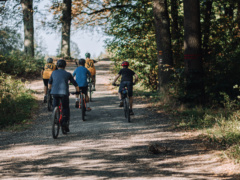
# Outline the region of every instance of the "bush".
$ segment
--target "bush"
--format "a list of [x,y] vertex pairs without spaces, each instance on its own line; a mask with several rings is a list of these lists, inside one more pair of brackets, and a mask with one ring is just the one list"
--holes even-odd
[[9,76],[5,74],[1,73],[3,74],[0,74],[0,118],[1,116],[0,123],[0,129],[10,125],[18,124],[21,123],[27,119],[30,118],[31,114],[32,107],[36,106],[36,102],[35,100],[32,96],[30,90],[27,90],[24,86],[22,82],[18,80],[14,80]]
[[1,63],[0,70],[1,72],[13,75],[21,76],[34,75],[40,75],[41,68],[44,66],[43,58],[38,59],[24,55],[21,51],[15,51],[10,54],[11,55],[6,55],[4,56],[0,54],[0,65]]

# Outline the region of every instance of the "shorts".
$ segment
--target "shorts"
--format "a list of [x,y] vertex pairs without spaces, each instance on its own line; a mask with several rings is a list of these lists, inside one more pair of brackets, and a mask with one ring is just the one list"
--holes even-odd
[[48,86],[49,79],[43,79],[44,86]]
[[80,90],[82,90],[83,94],[87,95],[88,91],[88,86],[84,87],[79,87]]
[[124,81],[120,83],[119,90],[118,92],[121,93],[122,89],[125,87],[127,87],[128,91],[128,96],[131,97],[133,96],[133,83],[130,81]]

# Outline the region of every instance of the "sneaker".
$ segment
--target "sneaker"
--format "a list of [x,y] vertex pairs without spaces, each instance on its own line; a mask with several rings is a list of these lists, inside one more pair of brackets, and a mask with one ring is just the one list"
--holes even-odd
[[75,104],[75,108],[79,108],[79,101],[76,101]]
[[123,101],[120,101],[119,107],[123,107]]
[[129,115],[134,115],[134,114],[132,110],[131,108],[129,113],[131,114]]
[[92,91],[96,91],[95,87],[93,85],[92,90]]
[[47,95],[45,95],[44,98],[44,103],[47,103]]
[[87,110],[85,111],[91,111],[91,108],[89,107],[85,109]]

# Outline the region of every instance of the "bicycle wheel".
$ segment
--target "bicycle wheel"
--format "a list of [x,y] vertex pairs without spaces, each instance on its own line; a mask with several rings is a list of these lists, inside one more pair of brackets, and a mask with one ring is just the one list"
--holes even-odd
[[53,99],[52,95],[48,94],[47,97],[48,111],[52,111],[53,109]]
[[85,106],[83,96],[83,94],[81,94],[81,108],[82,114],[81,112],[82,115],[81,116],[83,121],[85,121],[85,116],[84,118],[85,114]]
[[89,101],[92,102],[92,84],[90,84],[89,87]]
[[52,127],[52,135],[55,140],[57,138],[59,134],[60,124],[59,125],[60,112],[58,108],[59,107],[55,107],[54,112],[53,110],[53,115],[51,116],[53,116],[52,120],[53,118]]
[[127,98],[125,98],[124,103],[125,119],[126,118],[129,123],[130,121],[130,116],[129,103],[129,99]]

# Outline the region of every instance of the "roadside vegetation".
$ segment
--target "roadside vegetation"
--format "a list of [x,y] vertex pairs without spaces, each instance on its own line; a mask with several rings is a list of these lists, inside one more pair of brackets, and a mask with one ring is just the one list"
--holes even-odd
[[33,92],[27,89],[21,79],[28,79],[33,78],[40,75],[41,68],[43,67],[43,57],[41,56],[32,57],[27,55],[22,52],[21,40],[20,36],[16,31],[12,31],[7,28],[2,28],[4,29],[0,29],[0,48],[1,46],[0,53],[0,118],[0,129],[12,126],[11,130],[15,130],[18,125],[23,124],[27,124],[31,118],[32,114],[32,110],[36,108],[38,104],[36,100],[32,95]]
[[[58,54],[65,57],[71,58],[70,45],[79,56],[80,50],[70,40],[72,25],[77,29],[84,26],[91,30],[95,27],[99,28],[111,38],[106,40],[106,47],[115,65],[114,71],[118,72],[122,61],[129,61],[130,67],[139,75],[140,83],[137,87],[141,86],[142,92],[138,89],[138,95],[145,97],[154,102],[157,108],[163,110],[170,115],[174,116],[174,126],[179,129],[186,130],[201,130],[205,141],[225,150],[226,154],[237,162],[240,161],[239,109],[240,109],[239,97],[240,73],[239,69],[240,65],[240,1],[206,0],[202,1],[196,0],[165,0],[161,1],[155,0],[88,1],[75,0],[50,2],[48,11],[42,12],[37,12],[40,1],[26,0],[28,1],[5,1],[4,5],[0,7],[0,34],[0,75],[1,79],[0,96],[1,112],[0,117],[4,119],[0,128],[5,126],[23,121],[29,116],[26,115],[33,107],[31,93],[23,88],[21,82],[12,79],[16,77],[29,77],[39,73],[43,62],[41,54],[43,47],[36,47],[34,32],[38,30],[34,25],[34,16],[38,15],[42,25],[53,30],[62,32],[61,43]],[[23,24],[24,38],[20,37],[18,24]],[[12,109],[16,111],[21,119],[11,118]],[[16,30],[6,26],[12,19],[15,23]],[[23,112],[18,109],[17,103],[22,104]],[[47,18],[49,13],[53,13],[53,18]]]

